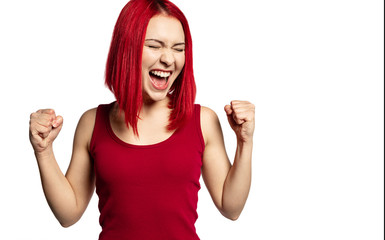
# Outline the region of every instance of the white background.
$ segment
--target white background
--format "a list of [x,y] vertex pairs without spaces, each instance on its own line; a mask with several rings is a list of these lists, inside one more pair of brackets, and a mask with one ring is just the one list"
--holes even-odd
[[[383,115],[383,39],[383,0],[325,0],[321,1],[291,0],[253,1],[249,0],[193,1],[174,0],[189,20],[193,38],[195,75],[198,89],[196,102],[214,109],[220,117],[230,158],[234,155],[235,140],[224,114],[223,106],[233,99],[246,99],[256,104],[256,125],[253,164],[253,181],[248,202],[239,220],[235,222],[225,219],[215,208],[203,183],[199,198],[197,231],[201,239],[278,240],[284,239],[377,240],[383,239]],[[96,240],[99,233],[97,199],[95,194],[83,217],[78,223],[67,229],[61,228],[48,207],[41,188],[38,169],[28,138],[28,125],[30,113],[40,108],[53,108],[65,118],[64,126],[55,144],[56,155],[63,172],[67,169],[71,153],[73,134],[78,120],[83,112],[100,104],[113,101],[113,96],[104,86],[104,68],[113,28],[119,13],[126,1],[53,1],[1,0],[0,5],[0,137],[0,239],[31,239],[46,240],[73,239]]]

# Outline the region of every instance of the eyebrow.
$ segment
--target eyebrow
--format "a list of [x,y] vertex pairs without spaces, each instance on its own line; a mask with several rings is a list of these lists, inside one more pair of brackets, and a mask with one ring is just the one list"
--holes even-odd
[[[166,44],[164,42],[157,39],[147,39],[144,41],[153,41],[157,42],[163,46]],[[183,42],[179,42],[181,43],[177,43],[173,45],[173,47],[181,45],[185,45],[185,43]]]

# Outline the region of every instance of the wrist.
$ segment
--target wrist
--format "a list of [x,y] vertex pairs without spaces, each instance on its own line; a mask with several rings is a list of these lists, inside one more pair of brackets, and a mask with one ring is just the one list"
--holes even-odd
[[237,145],[235,158],[234,161],[246,163],[251,163],[253,148],[253,141],[251,140],[247,141],[237,141]]
[[241,149],[252,149],[253,147],[253,141],[252,139],[248,140],[237,139],[237,147]]
[[41,161],[45,159],[50,159],[53,155],[53,150],[52,146],[47,147],[46,149],[42,150],[35,150],[34,153],[37,160],[37,161]]
[[242,146],[245,145],[253,145],[253,139],[252,137],[250,138],[246,138],[248,139],[237,137],[237,144]]

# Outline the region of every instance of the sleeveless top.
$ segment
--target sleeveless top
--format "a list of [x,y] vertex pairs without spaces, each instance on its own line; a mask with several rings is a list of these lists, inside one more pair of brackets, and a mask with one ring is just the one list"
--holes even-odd
[[196,210],[200,185],[199,181],[201,172],[204,143],[200,125],[200,105],[195,104],[193,116],[185,125],[178,129],[167,139],[159,143],[148,145],[135,145],[124,142],[113,133],[109,118],[109,113],[114,103],[106,105],[100,105],[97,109],[95,124],[90,146],[90,153],[93,160],[96,179],[96,192],[99,197],[99,206],[100,215],[99,222],[102,228],[98,240],[154,240],[158,239],[173,240],[199,240],[195,227],[195,223],[198,216]]

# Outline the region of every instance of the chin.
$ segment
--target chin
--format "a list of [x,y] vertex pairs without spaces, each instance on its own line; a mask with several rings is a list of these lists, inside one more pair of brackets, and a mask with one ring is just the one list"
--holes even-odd
[[159,92],[157,93],[153,92],[149,93],[147,92],[143,93],[143,102],[157,102],[164,101],[168,99],[168,96],[167,91],[165,92]]

